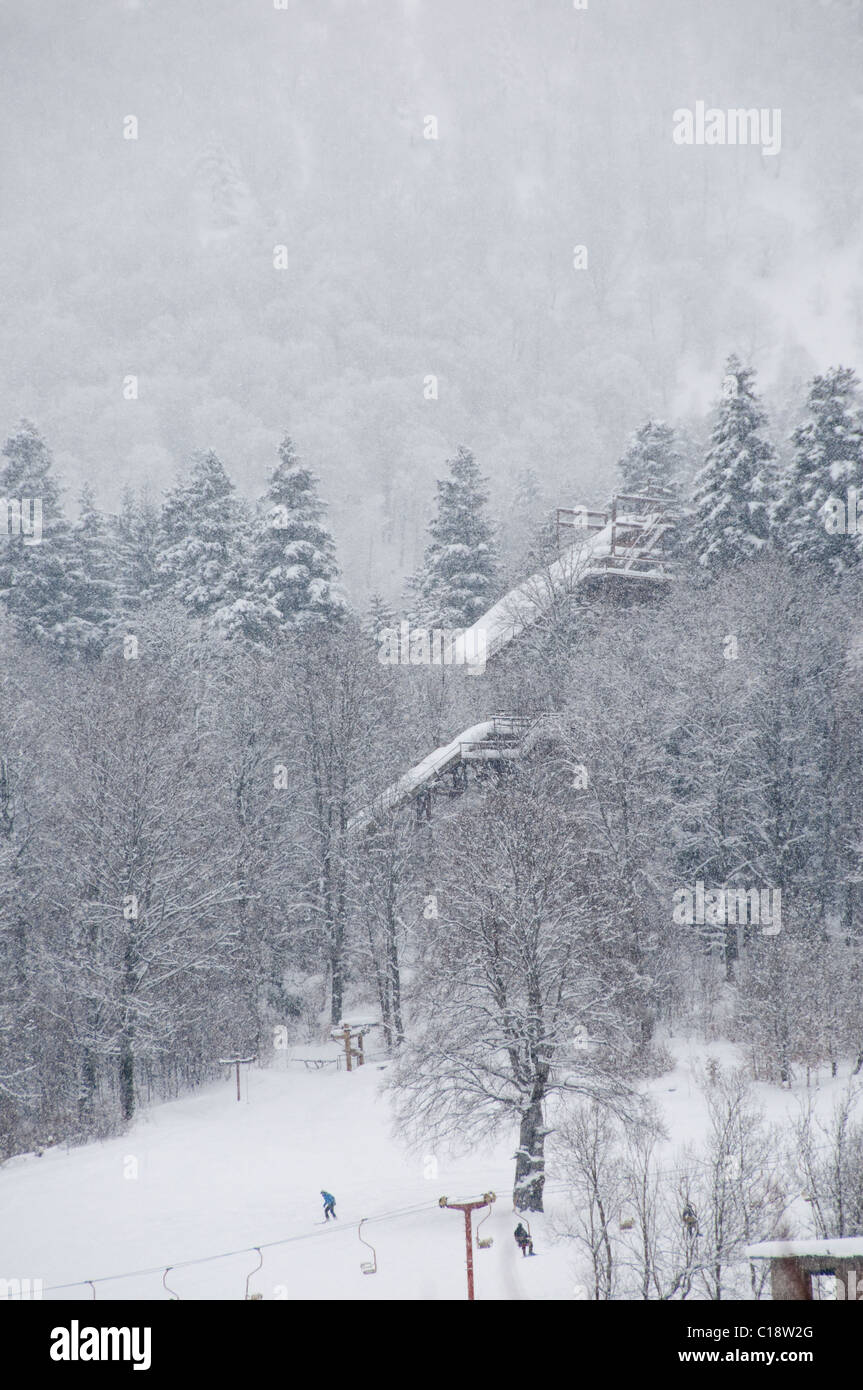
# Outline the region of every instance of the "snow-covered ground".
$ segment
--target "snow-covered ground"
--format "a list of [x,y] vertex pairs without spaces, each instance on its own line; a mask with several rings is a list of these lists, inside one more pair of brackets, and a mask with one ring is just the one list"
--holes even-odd
[[[93,1291],[85,1284],[49,1292],[51,1286],[153,1268],[153,1272],[97,1284],[97,1298],[167,1299],[161,1280],[165,1266],[273,1242],[249,1287],[267,1299],[463,1299],[466,1285],[462,1215],[438,1208],[439,1195],[460,1201],[494,1189],[499,1197],[482,1234],[495,1237],[492,1249],[474,1251],[477,1299],[561,1299],[579,1297],[576,1252],[570,1242],[553,1243],[549,1226],[566,1201],[565,1185],[550,1171],[545,1215],[530,1218],[539,1259],[522,1259],[514,1243],[511,1198],[514,1136],[486,1152],[454,1157],[409,1152],[392,1134],[383,1061],[371,1062],[360,1071],[307,1070],[299,1059],[308,1048],[278,1056],[271,1069],[251,1070],[247,1096],[238,1104],[233,1077],[175,1102],[153,1106],[121,1137],[71,1150],[60,1148],[12,1160],[0,1168],[1,1278],[42,1279],[46,1298],[90,1299]],[[649,1084],[665,1115],[674,1147],[705,1134],[705,1108],[695,1074],[708,1055],[730,1065],[738,1059],[730,1046],[696,1046],[674,1041],[675,1069]],[[181,1298],[238,1299],[244,1296],[247,1275],[259,1261],[253,1251],[172,1270],[167,1282]],[[803,1083],[790,1093],[761,1084],[754,1089],[770,1120],[778,1121],[796,1107]],[[357,1239],[359,1218],[378,1218],[362,1229],[377,1251],[378,1273],[364,1276],[360,1266],[371,1254]],[[321,1188],[337,1197],[338,1224],[321,1225]],[[847,1078],[823,1081],[819,1104],[827,1111]]]

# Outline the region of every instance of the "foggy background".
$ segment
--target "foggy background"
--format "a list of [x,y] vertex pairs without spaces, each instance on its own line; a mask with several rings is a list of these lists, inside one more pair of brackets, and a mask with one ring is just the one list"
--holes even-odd
[[[786,432],[808,376],[838,362],[861,368],[860,130],[863,119],[863,6],[855,0],[596,0],[581,12],[568,0],[296,0],[280,11],[269,0],[16,0],[0,5],[2,158],[0,433],[30,415],[51,444],[71,497],[88,478],[102,507],[116,508],[124,482],[166,488],[194,448],[215,448],[242,492],[259,492],[284,430],[321,478],[348,595],[359,604],[373,587],[393,595],[421,557],[435,484],[459,442],[470,446],[492,484],[492,511],[505,518],[518,470],[536,468],[549,506],[604,500],[628,433],[652,412],[699,432],[732,349],[757,368],[775,434]],[[714,106],[782,108],[782,153],[765,158],[758,147],[677,147],[672,141],[672,111],[700,100]],[[123,399],[125,375],[139,376],[139,400]],[[573,269],[573,246],[588,247],[588,270]],[[273,246],[287,246],[288,270],[274,269]],[[424,399],[424,377],[438,377],[438,400]],[[138,139],[122,138],[126,116],[138,117]],[[437,118],[438,140],[423,138],[426,117]]]

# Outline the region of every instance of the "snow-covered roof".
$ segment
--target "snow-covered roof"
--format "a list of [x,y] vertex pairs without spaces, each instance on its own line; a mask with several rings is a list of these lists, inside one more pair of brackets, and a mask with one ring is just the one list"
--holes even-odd
[[748,1246],[745,1255],[750,1259],[811,1258],[822,1258],[845,1259],[858,1257],[863,1258],[863,1236],[841,1238],[813,1239],[763,1242]]

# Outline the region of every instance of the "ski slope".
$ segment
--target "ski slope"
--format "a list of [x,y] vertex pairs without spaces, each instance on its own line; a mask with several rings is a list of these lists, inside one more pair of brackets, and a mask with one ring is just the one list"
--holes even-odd
[[[259,1262],[254,1245],[285,1241],[263,1251],[264,1263],[249,1285],[266,1299],[460,1299],[466,1294],[463,1217],[438,1208],[439,1196],[476,1196],[491,1188],[501,1195],[483,1232],[495,1235],[494,1248],[476,1254],[477,1298],[553,1298],[566,1291],[567,1254],[548,1255],[542,1217],[530,1222],[544,1259],[522,1259],[514,1244],[511,1199],[513,1141],[458,1161],[439,1156],[436,1177],[431,1154],[405,1152],[391,1137],[389,1103],[378,1092],[384,1073],[373,1063],[349,1074],[329,1068],[313,1072],[281,1059],[271,1069],[251,1071],[248,1098],[238,1104],[232,1082],[216,1083],[180,1100],[156,1106],[140,1117],[128,1135],[77,1149],[15,1159],[0,1168],[0,1217],[3,1277],[43,1279],[45,1299],[92,1299],[87,1283],[52,1291],[49,1286],[139,1270],[152,1272],[96,1284],[97,1299],[164,1299],[170,1296],[163,1284],[164,1266],[172,1265],[166,1284],[182,1298],[234,1300],[245,1296],[246,1278]],[[360,1265],[372,1255],[357,1239],[359,1218],[374,1218],[362,1233],[377,1249],[378,1273],[364,1276]],[[322,1225],[321,1188],[335,1193],[338,1222]],[[217,1253],[245,1251],[183,1268],[182,1262]],[[133,1158],[138,1164],[138,1178],[124,1177]]]
[[[168,1299],[162,1276],[181,1299],[242,1300],[247,1286],[267,1299],[362,1300],[461,1300],[466,1290],[462,1216],[438,1207],[441,1194],[458,1201],[493,1189],[499,1196],[482,1234],[495,1237],[491,1250],[474,1250],[477,1300],[583,1299],[585,1275],[574,1243],[554,1237],[565,1217],[567,1194],[551,1145],[545,1214],[529,1218],[538,1258],[521,1258],[512,1237],[517,1218],[510,1207],[515,1131],[487,1150],[456,1155],[410,1152],[393,1136],[385,1067],[372,1061],[359,1071],[309,1070],[283,1052],[269,1069],[251,1070],[247,1097],[238,1104],[232,1076],[174,1102],[159,1104],[141,1114],[126,1135],[68,1150],[61,1148],[13,1159],[0,1167],[0,1278],[42,1279],[45,1299],[90,1301],[94,1279],[97,1299]],[[672,1138],[667,1148],[670,1162],[678,1145],[703,1142],[708,1117],[695,1074],[708,1056],[732,1066],[743,1059],[729,1044],[692,1045],[676,1038],[674,1069],[648,1083]],[[800,1081],[790,1092],[759,1083],[754,1092],[772,1122],[794,1116],[806,1086]],[[817,1099],[824,1116],[847,1081],[847,1066],[835,1081],[823,1069]],[[362,1231],[376,1248],[378,1273],[364,1276],[360,1266],[371,1254],[356,1238],[360,1217],[375,1218]],[[338,1224],[322,1225],[321,1188],[336,1194]],[[335,1045],[323,1044],[302,1052],[335,1055]]]

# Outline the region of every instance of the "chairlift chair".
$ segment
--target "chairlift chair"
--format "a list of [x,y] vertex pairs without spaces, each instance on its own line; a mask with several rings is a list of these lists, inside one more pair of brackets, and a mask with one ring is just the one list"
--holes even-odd
[[359,1239],[366,1247],[372,1251],[372,1262],[362,1262],[361,1269],[364,1274],[375,1274],[377,1270],[376,1253],[375,1249],[368,1241],[364,1240],[361,1234],[361,1228],[367,1218],[362,1218],[358,1227],[358,1235]]
[[261,1294],[249,1294],[249,1282],[253,1274],[256,1274],[262,1266],[263,1262],[263,1257],[261,1249],[255,1246],[255,1250],[259,1257],[259,1263],[246,1277],[244,1300],[257,1299],[263,1298]]
[[476,1232],[477,1248],[482,1249],[492,1248],[493,1243],[493,1238],[489,1236],[484,1238],[480,1236],[480,1227],[487,1221],[491,1214],[492,1206],[496,1199],[496,1194],[492,1192],[488,1192],[483,1194],[484,1199],[488,1202],[488,1209],[485,1216],[477,1223]]
[[482,1226],[489,1218],[491,1214],[491,1207],[490,1205],[485,1215],[478,1223],[476,1229],[476,1241],[478,1249],[486,1249],[493,1246],[493,1237],[481,1237],[480,1230]]

